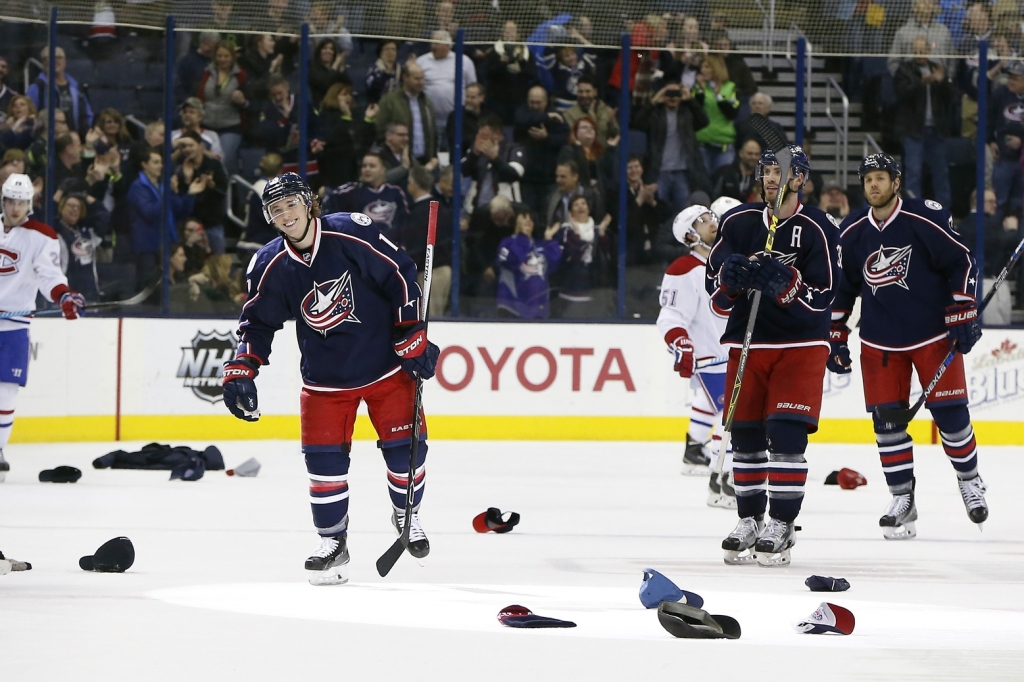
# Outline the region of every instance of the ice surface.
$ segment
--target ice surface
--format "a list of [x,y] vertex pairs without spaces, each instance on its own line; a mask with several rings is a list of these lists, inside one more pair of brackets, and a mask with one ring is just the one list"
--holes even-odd
[[[393,540],[383,461],[371,442],[355,443],[351,476],[351,584],[337,587],[310,587],[301,566],[314,547],[303,462],[296,442],[219,442],[229,468],[254,455],[263,465],[258,477],[245,479],[210,471],[199,483],[169,482],[167,472],[92,470],[90,460],[112,449],[140,447],[143,443],[14,445],[5,452],[13,469],[0,490],[0,551],[33,564],[33,571],[0,576],[0,680],[299,680],[303,678],[353,680],[678,680],[756,676],[790,680],[967,680],[1022,679],[1024,662],[1024,499],[1017,489],[1024,448],[981,448],[981,471],[989,486],[990,518],[981,534],[966,517],[951,467],[938,446],[917,446],[918,539],[897,543],[884,541],[876,522],[889,499],[873,447],[811,445],[808,490],[791,568],[726,567],[719,544],[735,523],[735,512],[705,507],[705,479],[679,476],[681,443],[431,442],[422,521],[433,546],[424,568],[405,555],[387,579],[377,577],[373,563]],[[744,631],[738,641],[675,640],[637,599],[644,567],[658,568],[681,587],[701,595],[709,612],[735,616]],[[825,599],[852,609],[858,624],[850,637],[799,635],[791,627]],[[121,533],[136,544],[137,562],[125,575],[81,572],[76,560]],[[500,608],[514,603],[579,624],[574,630],[522,631],[505,628],[495,619]],[[491,505],[522,514],[522,523],[507,535],[476,534],[470,520]],[[811,573],[848,578],[853,589],[837,595],[810,593],[802,582]],[[870,484],[851,492],[822,484],[826,474],[844,465],[862,472]],[[78,465],[85,475],[73,486],[37,483],[38,471],[62,464]]]

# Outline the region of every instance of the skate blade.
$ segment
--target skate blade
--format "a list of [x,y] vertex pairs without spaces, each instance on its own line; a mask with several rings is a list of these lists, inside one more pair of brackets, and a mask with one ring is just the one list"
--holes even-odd
[[745,550],[725,550],[724,562],[728,565],[752,565],[757,563],[758,559],[758,555],[750,549]]
[[734,510],[737,508],[736,498],[720,493],[709,493],[707,499],[707,506],[714,508],[720,508]]
[[913,539],[917,536],[915,522],[906,522],[901,526],[883,527],[883,537],[887,540],[896,540],[896,541]]
[[790,565],[791,561],[790,549],[787,549],[777,553],[764,553],[766,552],[757,553],[757,562],[759,566],[767,568],[782,567]]
[[2,483],[6,480],[7,471],[0,471],[0,483]]
[[319,571],[307,571],[309,584],[315,586],[322,586],[341,585],[349,582],[348,569],[348,561],[346,563]]
[[710,474],[711,468],[707,465],[690,464],[683,462],[681,474],[684,476],[701,476],[707,478]]
[[0,560],[0,575],[5,575],[10,572],[11,572],[12,568],[12,562],[7,560]]

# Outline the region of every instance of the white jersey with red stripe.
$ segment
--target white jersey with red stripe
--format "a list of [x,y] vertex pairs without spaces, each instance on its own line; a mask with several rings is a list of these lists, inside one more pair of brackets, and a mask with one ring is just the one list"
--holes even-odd
[[[715,358],[725,358],[729,353],[721,344],[720,339],[724,333],[729,313],[715,305],[705,288],[706,272],[706,259],[697,253],[693,252],[674,261],[667,269],[661,288],[661,310],[657,319],[657,327],[663,338],[671,329],[683,328],[693,343],[695,356],[698,362]],[[702,370],[711,373],[725,373],[726,367],[725,363]]]
[[[58,236],[52,227],[31,218],[20,226],[0,230],[0,310],[7,311],[35,310],[37,290],[48,300],[54,300],[53,294],[56,287],[67,287],[67,280],[62,271],[61,266]],[[26,328],[31,320],[28,316],[0,319],[0,332]]]

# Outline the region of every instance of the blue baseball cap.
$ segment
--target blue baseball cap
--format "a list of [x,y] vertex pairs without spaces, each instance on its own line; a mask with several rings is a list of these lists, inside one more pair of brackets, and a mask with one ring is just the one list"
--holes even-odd
[[652,568],[644,568],[644,577],[639,594],[640,600],[644,607],[650,609],[657,608],[663,602],[677,602],[681,601],[685,604],[699,608],[703,606],[704,600],[695,593],[687,591],[681,589],[665,576]]

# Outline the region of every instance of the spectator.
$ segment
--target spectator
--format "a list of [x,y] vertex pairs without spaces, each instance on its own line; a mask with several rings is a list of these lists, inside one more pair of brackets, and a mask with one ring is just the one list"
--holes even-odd
[[400,122],[407,126],[411,134],[410,144],[413,160],[424,165],[432,161],[437,155],[437,136],[436,115],[432,105],[424,92],[424,71],[418,63],[413,62],[406,65],[402,75],[402,88],[386,95],[380,100],[379,111],[375,119],[378,139],[382,140],[388,124],[392,122]]
[[558,159],[559,163],[573,161],[579,170],[581,184],[586,187],[592,187],[602,194],[610,188],[616,177],[617,146],[618,138],[613,138],[607,148],[597,140],[597,123],[590,116],[578,118],[572,127],[569,142],[560,152]]
[[[455,108],[455,78],[456,58],[451,49],[452,41],[451,35],[446,31],[437,30],[432,33],[431,38],[430,53],[417,57],[416,64],[421,67],[424,75],[424,91],[434,110],[437,133],[441,137],[445,132],[445,127],[449,115]],[[468,55],[463,55],[463,96],[466,86],[477,81],[475,67]]]
[[197,90],[198,98],[205,105],[200,118],[220,140],[221,154],[216,156],[223,162],[228,173],[233,174],[237,172],[237,158],[243,132],[243,118],[250,107],[247,91],[247,73],[235,62],[236,48],[234,42],[224,41],[217,46],[213,61],[203,73]]
[[27,154],[20,149],[12,148],[5,151],[0,159],[0,167],[9,167],[13,173],[27,174]]
[[[27,151],[27,158],[31,176],[45,176],[48,150],[48,137],[46,133],[47,123],[46,117],[41,117],[37,127],[34,141]],[[54,135],[55,139],[69,132],[65,113],[58,108],[54,113],[55,124],[54,129]]]
[[205,104],[197,97],[188,97],[179,108],[179,115],[182,125],[181,129],[172,131],[171,137],[172,143],[186,133],[193,132],[199,136],[205,149],[218,159],[224,159],[224,152],[219,134],[212,130],[205,129],[202,124],[205,116]]
[[678,81],[686,89],[692,89],[696,83],[703,59],[708,54],[709,48],[708,44],[702,40],[699,21],[696,16],[683,16],[680,33],[673,42],[668,43],[667,47],[676,49],[663,50],[660,54],[660,65],[667,81],[672,82]]
[[174,171],[179,187],[189,187],[190,194],[192,183],[198,178],[203,184],[203,190],[195,194],[194,205],[191,215],[203,223],[214,254],[223,254],[226,249],[224,228],[225,204],[227,193],[227,177],[221,163],[206,153],[198,134],[191,132],[182,136],[175,142],[173,159],[177,165]]
[[977,87],[979,60],[979,43],[983,40],[989,41],[989,55],[990,63],[989,76],[990,88],[994,89],[999,85],[992,82],[993,77],[997,75],[999,71],[997,58],[1009,56],[997,48],[993,39],[991,27],[991,10],[986,2],[975,2],[968,7],[964,21],[964,30],[957,44],[958,51],[967,56],[959,64],[956,74],[957,84],[962,93],[961,110],[961,133],[962,137],[975,138],[977,131],[978,112]]
[[58,207],[58,219],[55,226],[60,239],[60,252],[63,270],[68,277],[68,285],[92,301],[99,300],[100,294],[96,267],[97,257],[97,250],[103,240],[92,227],[83,223],[87,210],[86,200],[81,195],[71,194],[61,198]]
[[[164,218],[162,200],[161,178],[163,170],[163,157],[157,149],[151,149],[147,160],[142,163],[142,171],[130,187],[127,198],[130,209],[131,245],[136,264],[136,276],[148,285],[155,278],[155,270],[159,268],[159,256],[162,244],[161,229]],[[199,177],[195,177],[185,189],[187,193],[179,194],[179,181],[176,175],[171,178],[172,193],[168,197],[173,219],[169,221],[167,228],[167,243],[172,244],[178,240],[175,222],[184,218],[192,212],[196,195],[205,190],[205,182]]]
[[96,126],[86,133],[85,144],[85,156],[95,155],[100,156],[104,155],[107,150],[114,149],[118,151],[120,162],[128,164],[131,158],[132,140],[127,128],[124,117],[116,109],[108,108],[101,111],[96,118]]
[[29,97],[22,95],[12,97],[6,111],[6,116],[0,124],[0,147],[7,149],[14,148],[24,150],[28,149],[32,144],[36,126],[37,110],[33,102]]
[[266,0],[266,13],[265,20],[277,35],[274,48],[275,57],[282,57],[280,74],[289,76],[295,69],[297,65],[296,60],[299,50],[298,28],[302,22],[297,7],[292,7],[292,0]]
[[258,103],[262,102],[269,97],[269,86],[268,81],[272,75],[281,75],[284,54],[275,54],[277,39],[271,34],[262,34],[254,37],[238,60],[241,67],[245,70],[250,89],[250,99]]
[[322,38],[316,44],[309,68],[309,84],[310,92],[314,102],[322,102],[329,88],[336,83],[351,82],[345,74],[345,52],[339,52],[335,43],[332,38]]
[[[997,196],[994,190],[986,189],[984,196],[984,263],[979,263],[984,281],[983,291],[990,291],[994,281],[1004,264],[1008,262],[1015,248],[1020,241],[1019,218],[1015,215],[1000,216]],[[987,325],[1005,325],[1012,324],[1011,313],[1012,301],[1009,287],[1001,287],[983,313],[983,322]],[[962,243],[975,253],[977,245],[977,194],[975,189],[970,195],[970,214],[960,222],[957,229]]]
[[[352,35],[345,25],[346,18],[341,8],[334,9],[337,3],[331,0],[314,0],[310,4],[309,14],[306,21],[310,26],[310,35],[318,35],[331,36],[337,57],[332,57],[332,61],[340,57],[340,61],[335,69],[341,71],[345,70],[345,60],[348,54],[352,53],[354,46]],[[314,62],[321,51],[315,47],[311,38],[309,46],[314,56]],[[322,96],[314,100],[319,102]],[[332,11],[336,12],[333,17]]]
[[6,82],[9,70],[8,61],[2,56],[0,56],[0,114],[7,112],[12,98],[19,93],[11,89]]
[[999,215],[1020,214],[1022,186],[1020,165],[1022,142],[1024,138],[1024,62],[1013,61],[1007,69],[1009,76],[1007,84],[996,88],[990,97],[988,117],[988,135],[989,147],[994,159],[992,175],[992,185],[997,197]]
[[358,179],[357,161],[373,144],[375,137],[375,128],[367,119],[372,119],[377,111],[377,104],[370,104],[363,115],[358,114],[355,108],[353,88],[350,82],[338,82],[329,88],[320,106],[316,127],[316,138],[313,142],[313,147],[319,154],[319,180],[323,186],[333,188]]
[[362,159],[360,181],[349,183],[329,192],[325,198],[323,211],[324,215],[340,212],[357,212],[365,214],[371,219],[378,230],[394,243],[401,244],[402,231],[409,213],[408,203],[404,191],[395,185],[385,182],[386,166],[380,153],[371,151],[365,154]]
[[615,139],[619,137],[619,127],[615,111],[603,101],[598,98],[598,90],[595,78],[589,75],[581,75],[576,84],[576,102],[562,114],[568,126],[572,128],[579,119],[586,117],[592,118],[596,125],[596,140],[601,145],[607,145],[610,139]]
[[208,20],[208,25],[219,32],[223,40],[232,40],[236,45],[240,45],[239,35],[233,33],[239,25],[240,17],[233,15],[234,5],[234,0],[212,0],[210,4],[211,8],[210,16]]
[[818,207],[823,211],[835,219],[836,224],[841,223],[850,213],[849,199],[845,188],[837,182],[833,181],[825,184],[820,197]]
[[551,73],[554,87],[552,91],[555,110],[562,112],[566,111],[576,103],[578,80],[584,76],[593,76],[595,68],[592,56],[588,54],[583,60],[579,56],[575,48],[571,46],[556,47],[555,62],[551,66]]
[[454,169],[453,165],[448,165],[441,168],[438,178],[431,191],[432,197],[450,210],[453,210],[454,186]]
[[181,244],[184,245],[187,258],[186,272],[190,275],[201,271],[212,251],[209,243],[209,239],[204,227],[200,221],[194,218],[188,218],[183,222]]
[[708,125],[698,130],[696,134],[707,171],[712,173],[719,168],[731,164],[735,156],[735,148],[736,132],[733,123],[738,113],[739,103],[735,91],[735,84],[731,81],[724,61],[720,55],[709,55],[704,58],[694,91],[693,96],[703,107],[709,121]]
[[460,24],[455,18],[455,8],[453,3],[449,0],[440,0],[435,6],[435,30],[440,30],[445,31],[453,36],[458,29]]
[[536,65],[527,47],[519,43],[520,37],[516,22],[509,20],[504,22],[501,38],[485,56],[483,66],[490,93],[489,98],[490,109],[501,117],[504,126],[514,126],[516,109],[527,97],[528,88],[538,83]]
[[647,265],[657,265],[659,270],[655,274],[660,277],[661,259],[658,254],[658,235],[660,225],[672,217],[672,212],[667,204],[658,200],[658,183],[644,183],[644,171],[643,160],[641,156],[634,154],[629,156],[627,163],[627,211],[626,234],[626,266]]
[[232,261],[230,255],[223,254],[212,254],[206,260],[201,271],[188,277],[189,287],[189,298],[193,303],[200,302],[202,308],[210,307],[214,311],[232,310],[239,309],[246,299],[247,295],[242,278],[232,273]]
[[965,14],[959,38],[956,42],[959,53],[968,55],[977,53],[979,43],[983,40],[991,40],[992,36],[991,3],[981,0],[977,0],[969,5]]
[[[298,148],[300,139],[299,122],[299,107],[295,95],[291,94],[288,80],[282,75],[274,74],[268,79],[269,99],[260,110],[256,134],[265,149],[280,154],[285,162],[284,170],[297,172]],[[307,118],[312,140],[316,139],[314,107],[307,107]]]
[[377,59],[373,66],[368,70],[366,78],[366,96],[369,103],[378,103],[383,96],[399,88],[402,77],[402,66],[397,62],[398,46],[395,40],[383,40],[377,45]]
[[410,157],[408,128],[403,123],[393,122],[388,124],[385,134],[384,144],[373,148],[379,152],[386,168],[385,182],[404,187],[412,162]]
[[678,83],[670,83],[659,90],[650,101],[635,115],[632,128],[647,131],[647,155],[651,168],[658,170],[659,199],[666,202],[674,214],[686,206],[691,190],[708,188],[710,182],[706,172],[696,132],[708,125],[709,120],[703,107],[691,97],[689,90]]
[[545,217],[548,226],[567,222],[571,214],[572,200],[578,196],[586,196],[588,213],[600,221],[602,230],[607,227],[611,220],[611,215],[605,212],[602,192],[593,187],[587,187],[581,184],[578,166],[572,161],[559,162],[556,168],[556,188],[550,195],[547,202]]
[[169,259],[170,270],[169,275],[169,281],[171,286],[182,285],[188,283],[187,260],[186,250],[183,244],[179,243],[173,245],[171,255]]
[[[495,269],[495,259],[500,244],[503,239],[514,233],[516,217],[511,202],[507,197],[499,195],[492,199],[489,205],[475,207],[464,229],[464,245],[462,292],[470,296],[480,298],[491,298],[496,293],[497,279]],[[487,306],[489,310],[493,303],[492,299]]]
[[759,200],[758,191],[758,184],[755,180],[755,172],[761,156],[762,148],[757,139],[748,139],[741,146],[734,162],[728,166],[720,167],[714,174],[712,178],[714,185],[714,197],[728,196],[743,203]]
[[[956,92],[940,62],[930,59],[927,39],[922,35],[912,42],[915,57],[902,62],[894,77],[894,88],[897,96],[896,131],[903,144],[903,166],[907,191],[915,198],[924,198],[922,191],[922,170],[925,162],[930,169],[935,200],[948,208],[951,200],[948,164],[946,158],[946,141],[954,130],[955,102]],[[917,0],[929,4],[933,0]]]
[[546,201],[555,183],[555,169],[560,150],[568,141],[569,130],[561,114],[550,110],[547,92],[540,86],[530,87],[525,108],[521,106],[516,112],[515,141],[523,147],[526,161],[521,183],[522,200],[537,213],[546,215],[547,209]]
[[561,230],[561,226],[554,225],[545,230],[543,240],[533,240],[534,227],[533,212],[524,204],[514,204],[515,227],[513,234],[500,242],[497,257],[498,268],[497,297],[498,316],[528,319],[544,319],[550,317],[550,275],[558,268],[562,254],[562,246],[552,238]]
[[259,164],[259,175],[247,197],[246,216],[246,228],[236,248],[253,254],[278,235],[277,230],[266,222],[263,214],[262,191],[269,180],[280,175],[283,162],[282,158],[277,153],[269,153],[261,158]]
[[[782,126],[770,118],[773,107],[773,101],[770,95],[758,91],[750,98],[749,103],[751,114],[758,114],[769,119],[769,124],[774,128],[775,132],[781,139],[788,140],[789,137]],[[740,144],[751,139],[756,140],[763,150],[769,147],[766,141],[747,120],[742,123],[737,125],[737,139]]]
[[732,44],[727,32],[723,29],[713,34],[711,41],[711,49],[720,52],[725,62],[729,78],[735,85],[735,91],[738,98],[742,101],[746,101],[757,92],[757,84],[751,71],[743,56],[738,53],[732,52]]
[[472,179],[472,183],[465,199],[465,204],[475,208],[488,206],[493,198],[499,194],[511,197],[519,196],[521,189],[519,185],[525,169],[525,152],[521,146],[505,139],[500,118],[493,114],[488,114],[483,117],[472,143],[463,159],[461,168],[463,177]]
[[198,45],[178,63],[176,75],[176,85],[175,100],[180,103],[195,94],[205,71],[211,62],[221,38],[218,32],[206,31],[199,34]]
[[158,120],[147,124],[143,133],[143,139],[133,143],[129,153],[129,162],[125,170],[130,185],[141,170],[141,164],[148,159],[149,150],[154,149],[162,150],[165,138],[165,126],[163,122]]
[[[918,55],[920,48],[915,48],[914,44],[919,37],[923,38],[928,54],[941,55],[954,55],[954,47],[949,29],[944,25],[936,21],[939,9],[935,0],[913,0],[913,14],[896,33],[890,51],[887,68],[894,77],[900,67],[909,57]],[[945,71],[949,72],[948,66],[941,57],[936,57],[933,61]]]
[[[425,259],[430,202],[433,198],[431,191],[434,184],[432,173],[421,166],[414,166],[408,173],[407,192],[412,201],[409,216],[403,231],[402,242],[405,249],[416,263],[420,274],[418,280],[422,288]],[[438,210],[436,242],[433,255],[431,289],[428,305],[428,314],[431,319],[445,314],[450,297],[452,277],[452,239],[453,221],[451,212],[443,204]]]
[[562,224],[559,238],[562,248],[562,262],[558,271],[559,295],[555,316],[563,318],[589,318],[605,316],[609,312],[603,296],[595,295],[594,289],[603,285],[608,273],[608,265],[610,261],[610,240],[607,233],[607,222],[594,223],[587,197],[580,195],[572,198],[568,214]]
[[[59,190],[68,188],[67,182],[72,180],[75,191],[80,191],[84,189],[83,184],[87,173],[82,163],[82,146],[78,133],[71,131],[55,139],[55,155],[56,159],[54,171],[54,186]],[[55,195],[54,200],[60,200]]]
[[[647,15],[644,20],[634,22],[630,28],[631,40],[629,79],[629,89],[634,107],[638,108],[646,104],[650,96],[654,76],[658,70],[662,52],[656,48],[665,46],[667,38],[667,25],[660,15]],[[622,53],[615,64],[608,80],[609,90],[609,101],[618,101],[618,94],[621,89]],[[665,59],[672,59],[669,54]]]
[[[478,82],[466,87],[462,121],[462,150],[466,150],[473,142],[476,136],[480,118],[482,114],[485,97],[484,86]],[[449,150],[454,154],[455,134],[455,110],[448,115],[448,119],[445,129]]]

